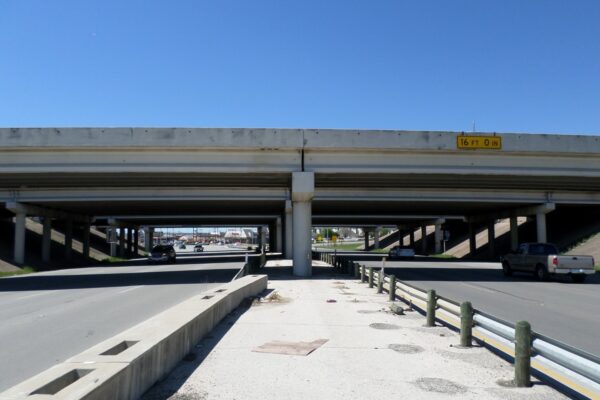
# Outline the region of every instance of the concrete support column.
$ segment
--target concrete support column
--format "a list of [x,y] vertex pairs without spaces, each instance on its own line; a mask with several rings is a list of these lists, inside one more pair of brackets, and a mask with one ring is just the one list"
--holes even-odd
[[471,256],[474,256],[477,249],[476,244],[476,232],[475,227],[473,222],[469,222],[468,226],[469,232],[469,251]]
[[374,234],[374,249],[378,249],[380,248],[380,244],[379,239],[381,232],[381,226],[377,226],[375,229]]
[[546,221],[546,214],[543,212],[537,212],[536,215],[537,238],[537,242],[543,243],[547,242]]
[[118,253],[117,249],[116,236],[116,228],[115,226],[111,226],[109,231],[107,231],[107,235],[110,235],[108,239],[109,239],[110,245],[110,256],[113,257],[117,257]]
[[65,259],[69,261],[72,257],[72,250],[73,228],[73,220],[69,218],[67,218],[65,225]]
[[292,204],[292,200],[286,200],[285,205],[285,253],[284,255],[286,259],[293,259],[293,227]]
[[409,236],[409,241],[410,247],[414,249],[415,243],[414,230],[411,226]]
[[283,251],[282,238],[282,219],[279,217],[277,217],[275,223],[275,232],[274,230],[275,242],[274,251],[280,253]]
[[365,251],[368,250],[369,244],[369,231],[365,228],[363,228],[364,236],[364,247]]
[[136,229],[135,227],[134,234],[133,249],[134,257],[136,257],[138,256],[139,246],[139,227],[137,227]]
[[83,247],[82,253],[83,251],[83,257],[85,258],[89,258],[90,254],[90,223],[89,221],[84,224],[83,229],[83,239],[82,243]]
[[263,226],[259,226],[258,229],[259,246],[262,253],[265,249],[266,245],[266,228]]
[[438,254],[442,252],[442,236],[441,223],[438,221],[436,221],[435,226],[435,232],[434,236],[435,240],[435,253]]
[[493,259],[495,256],[495,220],[492,220],[488,222],[488,243],[489,257]]
[[401,226],[397,226],[398,234],[398,244],[399,246],[403,246],[403,235],[404,233]]
[[427,226],[425,225],[421,225],[421,251],[423,255],[427,254],[427,231]]
[[518,247],[518,229],[517,216],[511,216],[510,219],[510,234],[511,250],[515,251]]
[[130,256],[132,255],[133,251],[133,232],[131,228],[127,228],[127,255]]
[[310,172],[294,172],[292,175],[293,229],[293,238],[294,242],[293,251],[293,272],[295,276],[307,277],[312,275],[312,259],[311,240],[312,218],[312,200],[314,196],[314,173]]
[[144,239],[145,237],[145,244],[144,242],[145,247],[145,251],[149,254],[152,248],[152,228],[148,227],[146,227],[145,230],[145,234]]
[[23,212],[17,212],[15,219],[15,224],[14,247],[14,259],[15,263],[20,265],[24,264],[25,260],[25,254],[26,220],[26,214]]
[[44,217],[43,224],[42,247],[42,261],[46,263],[50,262],[51,256],[51,239],[52,219],[49,217]]
[[121,228],[123,227],[119,228],[119,257],[124,258],[125,256],[125,228]]

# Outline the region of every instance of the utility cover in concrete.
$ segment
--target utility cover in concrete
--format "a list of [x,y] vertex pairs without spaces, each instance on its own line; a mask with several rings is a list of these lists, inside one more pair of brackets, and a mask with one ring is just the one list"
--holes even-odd
[[320,339],[310,342],[295,342],[273,341],[264,344],[252,350],[253,352],[269,353],[291,355],[306,356],[308,355],[328,341],[328,339]]

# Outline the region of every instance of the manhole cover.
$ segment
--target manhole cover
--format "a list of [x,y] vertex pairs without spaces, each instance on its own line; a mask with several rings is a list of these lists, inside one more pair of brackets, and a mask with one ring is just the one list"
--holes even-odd
[[425,391],[430,392],[450,394],[456,394],[463,393],[467,392],[467,388],[461,385],[445,379],[437,378],[421,378],[413,382],[416,386]]
[[377,313],[380,311],[376,310],[358,310],[357,312],[361,314],[372,314]]
[[416,345],[400,344],[389,344],[388,348],[400,353],[407,354],[413,354],[422,352],[425,350],[421,347]]
[[386,330],[395,329],[399,329],[399,326],[391,324],[381,323],[373,323],[369,325],[371,328],[378,329]]

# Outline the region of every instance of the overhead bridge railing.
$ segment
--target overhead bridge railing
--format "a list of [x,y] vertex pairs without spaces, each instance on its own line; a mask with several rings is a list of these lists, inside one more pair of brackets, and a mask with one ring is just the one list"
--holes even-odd
[[[461,311],[467,302],[460,304],[450,299],[440,296],[433,290],[427,291],[396,279],[395,275],[387,275],[382,267],[367,267],[354,261],[351,257],[330,252],[314,251],[312,257],[330,264],[341,272],[349,274],[381,292],[386,291],[389,295],[390,300],[400,299],[411,307],[426,315],[428,319],[434,320],[461,332],[461,343],[464,329],[468,329],[472,338],[508,360],[515,363],[515,377],[519,373],[517,364],[523,355],[519,354],[518,335],[515,325],[471,307],[470,316]],[[600,358],[561,342],[532,331],[526,339],[527,373],[531,370],[531,374],[576,398],[587,399],[600,399]],[[529,375],[524,386],[529,386]]]

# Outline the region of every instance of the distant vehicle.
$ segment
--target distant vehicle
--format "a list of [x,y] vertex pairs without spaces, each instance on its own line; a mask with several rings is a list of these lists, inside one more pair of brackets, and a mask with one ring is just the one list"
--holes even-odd
[[414,258],[415,254],[415,252],[413,248],[404,246],[394,246],[388,253],[389,258]]
[[171,245],[156,245],[151,251],[147,259],[151,262],[163,262],[176,263],[176,253],[174,247]]
[[186,245],[183,243],[181,243],[178,247],[178,249],[186,249]]
[[502,258],[502,265],[504,276],[511,276],[514,271],[528,272],[534,274],[540,280],[547,280],[550,276],[555,274],[570,275],[573,281],[579,283],[584,282],[586,276],[595,273],[594,264],[594,260],[592,256],[578,255],[560,255],[557,246],[547,243],[525,243],[520,245],[517,251],[509,253]]
[[203,252],[204,250],[203,246],[202,244],[198,244],[194,246],[194,252]]

